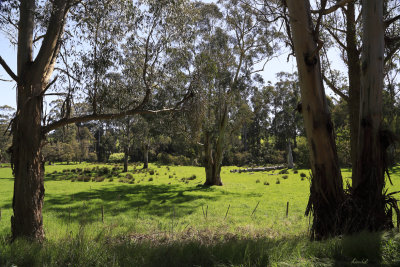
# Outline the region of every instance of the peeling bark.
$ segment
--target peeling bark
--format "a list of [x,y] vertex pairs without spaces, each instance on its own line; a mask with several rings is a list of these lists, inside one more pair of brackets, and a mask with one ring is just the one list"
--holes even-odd
[[312,173],[312,178],[309,202],[306,211],[306,215],[313,212],[312,238],[319,239],[339,234],[341,232],[340,221],[340,207],[344,197],[343,185],[338,160],[334,136],[333,127],[323,85],[318,50],[318,37],[314,32],[310,10],[310,5],[308,0],[286,0],[290,18],[290,24],[299,74],[300,80],[302,107],[302,111],[308,144],[310,148],[310,158]]

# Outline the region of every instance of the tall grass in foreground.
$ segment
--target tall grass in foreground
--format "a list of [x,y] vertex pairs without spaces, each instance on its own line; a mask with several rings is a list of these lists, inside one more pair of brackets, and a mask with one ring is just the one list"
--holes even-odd
[[306,236],[277,239],[253,236],[219,235],[213,232],[199,233],[196,238],[188,238],[184,235],[178,236],[163,235],[156,238],[128,236],[111,237],[100,233],[94,238],[90,238],[84,233],[86,229],[82,228],[76,235],[65,236],[56,241],[46,241],[42,244],[31,243],[23,240],[18,240],[10,244],[3,238],[0,242],[0,266],[153,266],[157,267],[168,266],[348,266],[352,264],[380,266],[400,266],[400,234],[394,232],[378,233],[362,233],[357,235],[317,242],[310,242]]

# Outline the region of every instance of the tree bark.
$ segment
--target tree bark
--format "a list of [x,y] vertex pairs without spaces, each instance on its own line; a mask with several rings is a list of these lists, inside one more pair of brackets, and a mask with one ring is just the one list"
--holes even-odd
[[392,215],[385,212],[385,198],[383,191],[385,184],[385,151],[390,142],[389,138],[382,129],[382,99],[384,71],[384,32],[383,9],[383,0],[370,1],[362,0],[363,12],[362,16],[363,22],[363,46],[361,62],[362,62],[360,117],[358,144],[358,154],[356,166],[356,174],[353,178],[353,196],[359,209],[355,211],[355,216],[352,231],[359,231],[364,229],[375,230],[380,230],[385,228],[392,227]]
[[314,32],[310,10],[310,5],[308,0],[286,0],[290,18],[290,24],[296,57],[300,80],[302,106],[301,110],[303,115],[308,144],[310,149],[310,158],[312,173],[312,181],[310,189],[310,197],[306,212],[306,215],[313,211],[312,238],[319,239],[339,234],[341,230],[340,223],[340,206],[344,198],[343,184],[339,166],[331,119],[323,86],[317,42],[319,37]]
[[226,103],[223,108],[221,119],[218,126],[218,132],[217,139],[215,143],[215,149],[213,149],[213,143],[211,139],[211,134],[206,130],[205,137],[205,141],[204,148],[205,156],[204,160],[206,176],[206,180],[204,185],[209,186],[217,185],[218,186],[223,186],[220,174],[221,170],[224,149],[225,141],[225,134],[227,125],[228,115],[228,108]]
[[[42,211],[44,195],[44,160],[41,153],[42,141],[41,129],[42,97],[35,96],[33,92],[29,92],[26,88],[35,88],[32,84],[26,83],[27,84],[18,86],[18,93],[17,116],[14,120],[13,127],[12,161],[14,176],[14,192],[12,205],[14,214],[11,218],[11,222],[12,238],[24,237],[41,242],[44,238]],[[41,89],[41,84],[37,85]]]
[[355,16],[355,5],[354,0],[348,3],[346,11],[345,11],[347,20],[346,27],[346,40],[348,67],[349,91],[349,98],[348,102],[349,116],[350,140],[351,153],[352,177],[356,177],[356,165],[357,157],[359,125],[360,105],[361,70],[359,52],[357,46],[357,39]]

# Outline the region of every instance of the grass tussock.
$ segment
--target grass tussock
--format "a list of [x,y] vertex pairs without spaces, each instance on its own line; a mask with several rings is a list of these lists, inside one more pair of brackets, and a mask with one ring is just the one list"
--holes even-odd
[[163,233],[129,234],[118,236],[109,236],[103,231],[92,237],[88,236],[83,226],[76,235],[67,235],[55,241],[46,241],[42,244],[33,243],[23,240],[17,240],[11,244],[4,240],[0,241],[1,254],[0,255],[0,266],[158,266],[303,266],[353,266],[358,264],[364,266],[398,266],[400,258],[400,235],[394,232],[378,233],[361,233],[357,235],[314,242],[309,241],[306,235],[281,238],[272,238],[261,233],[241,232],[234,234],[227,232],[217,233],[209,230],[197,231],[192,229],[174,234]]

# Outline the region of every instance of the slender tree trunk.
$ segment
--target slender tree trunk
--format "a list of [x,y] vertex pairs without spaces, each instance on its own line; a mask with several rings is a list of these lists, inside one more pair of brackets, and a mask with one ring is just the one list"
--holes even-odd
[[376,0],[374,1],[362,0],[363,10],[363,46],[361,62],[362,62],[361,93],[360,128],[358,142],[358,156],[356,166],[356,174],[353,178],[353,195],[357,205],[358,210],[355,210],[354,219],[357,223],[352,223],[353,231],[357,231],[365,229],[374,230],[380,230],[385,228],[392,227],[392,215],[385,212],[385,198],[383,191],[385,184],[385,151],[390,142],[382,129],[382,105],[384,54],[384,33],[383,10],[383,0]]
[[360,60],[359,52],[357,48],[357,39],[355,16],[355,2],[351,2],[347,4],[346,15],[347,20],[346,31],[346,39],[348,67],[349,91],[349,98],[348,103],[349,113],[350,139],[351,155],[352,173],[352,177],[357,176],[355,174],[357,157],[359,124],[360,104],[361,71]]
[[310,158],[312,173],[312,179],[309,202],[306,213],[313,212],[312,238],[319,239],[340,233],[340,206],[344,198],[343,184],[339,166],[333,130],[333,126],[328,108],[322,80],[317,43],[318,36],[314,36],[314,31],[310,13],[310,5],[308,0],[286,0],[289,12],[291,29],[300,80],[302,107],[302,112],[308,143],[310,150]]
[[[23,85],[18,86],[17,115],[13,123],[12,130],[13,134],[12,155],[12,160],[13,170],[15,178],[14,183],[14,192],[12,205],[14,214],[11,218],[11,222],[12,238],[23,237],[29,238],[41,242],[44,238],[42,211],[44,195],[44,160],[41,153],[42,142],[41,125],[42,106],[43,100],[41,96],[36,96],[36,93],[43,89],[40,83],[35,85],[28,83]],[[31,88],[31,90],[26,90],[26,88]]]
[[144,162],[143,169],[148,169],[148,158],[149,148],[148,144],[145,144],[144,147]]
[[124,165],[123,172],[127,172],[128,170],[128,165],[129,151],[129,147],[125,146],[124,151]]

